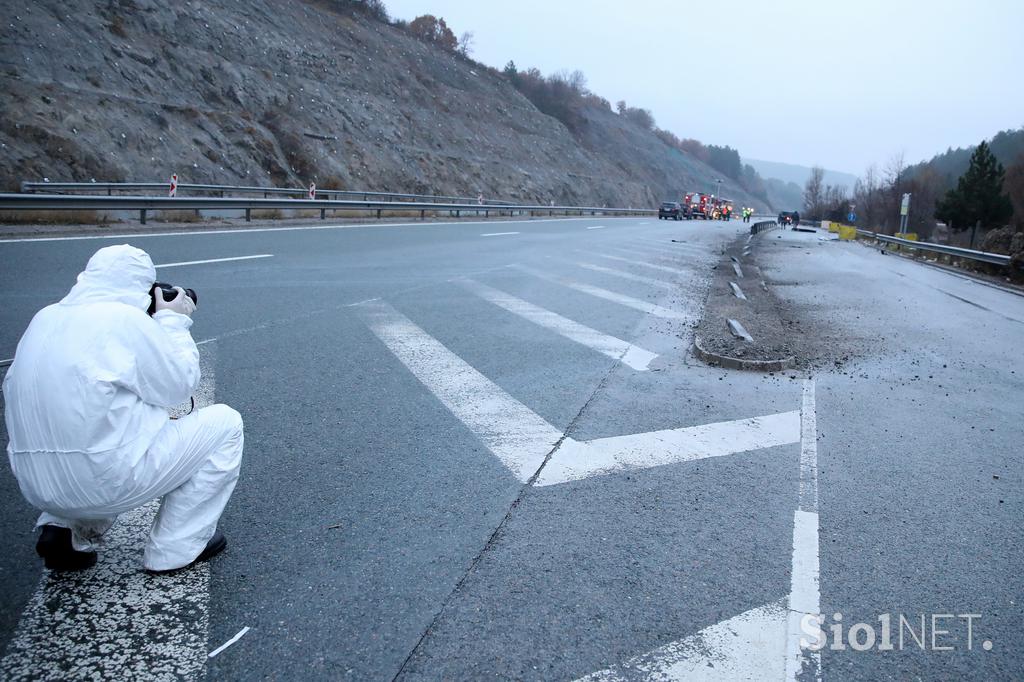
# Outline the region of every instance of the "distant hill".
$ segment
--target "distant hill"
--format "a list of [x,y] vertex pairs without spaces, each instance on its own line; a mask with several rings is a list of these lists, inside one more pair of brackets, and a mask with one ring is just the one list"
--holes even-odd
[[803,189],[802,185],[773,178],[765,178],[764,183],[769,201],[773,208],[779,211],[788,211],[799,210],[803,208]]
[[[954,188],[958,179],[968,168],[971,155],[977,147],[973,146],[965,148],[948,148],[946,152],[938,154],[931,159],[908,167],[906,173],[908,178],[916,177],[927,168],[935,172],[942,181],[943,189]],[[990,149],[993,154],[1004,167],[1009,167],[1024,156],[1024,127],[1018,129],[1002,131],[993,136],[989,142]]]
[[[382,5],[358,0],[305,0],[298,2],[205,0],[197,5],[156,0],[83,0],[70,6],[61,0],[39,0],[19,9],[18,21],[7,22],[0,58],[0,188],[16,190],[21,180],[163,181],[176,172],[183,182],[320,187],[477,196],[541,203],[650,207],[691,189],[708,187],[724,175],[707,160],[668,145],[650,125],[616,113],[607,102],[589,94],[567,124],[557,117],[565,100],[549,97],[542,111],[501,73],[414,35],[409,25],[386,22],[368,10]],[[722,182],[721,192],[742,204],[761,208],[767,203],[743,187],[739,167]],[[566,83],[546,82],[548,94],[565,94]]]
[[[744,159],[744,163],[751,165],[764,178],[774,178],[785,183],[794,183],[802,189],[810,176],[811,168],[799,165],[769,161],[750,159]],[[851,192],[857,177],[852,174],[825,169],[824,182],[835,186],[844,186]]]

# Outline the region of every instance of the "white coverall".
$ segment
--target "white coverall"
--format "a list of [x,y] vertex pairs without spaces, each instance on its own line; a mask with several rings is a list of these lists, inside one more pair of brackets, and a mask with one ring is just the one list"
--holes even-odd
[[23,336],[3,383],[10,464],[26,500],[43,511],[36,524],[71,528],[74,549],[90,552],[118,515],[162,496],[162,503],[144,551],[143,564],[149,570],[167,570],[191,564],[210,540],[238,478],[243,446],[243,425],[239,413],[224,405],[213,405],[176,420],[169,420],[168,408],[187,402],[200,381],[198,350],[190,334],[191,317],[163,309],[151,317],[146,313],[156,273],[150,257],[141,249],[122,245],[99,249],[64,300],[38,311]]

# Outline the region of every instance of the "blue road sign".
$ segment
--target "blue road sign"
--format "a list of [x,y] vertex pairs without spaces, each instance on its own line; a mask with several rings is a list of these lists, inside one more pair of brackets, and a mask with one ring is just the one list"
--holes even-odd
[[856,221],[856,215],[853,211],[848,214],[848,221],[852,223]]

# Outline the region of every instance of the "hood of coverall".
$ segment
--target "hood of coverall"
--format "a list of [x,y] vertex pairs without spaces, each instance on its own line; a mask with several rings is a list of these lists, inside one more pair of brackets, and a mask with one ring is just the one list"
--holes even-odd
[[124,244],[101,248],[90,258],[84,271],[78,275],[77,282],[60,303],[67,305],[107,302],[120,302],[145,311],[150,305],[150,291],[155,281],[156,271],[150,256],[143,250]]

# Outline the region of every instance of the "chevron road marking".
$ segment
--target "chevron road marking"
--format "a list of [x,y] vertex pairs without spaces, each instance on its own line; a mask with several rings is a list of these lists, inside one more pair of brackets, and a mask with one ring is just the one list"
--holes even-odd
[[678,319],[693,323],[697,317],[692,313],[673,310],[662,306],[597,287],[565,278],[559,277],[522,265],[513,265],[512,267],[531,275],[578,291],[659,317],[669,319]]
[[[652,467],[760,449],[797,442],[800,437],[799,411],[703,425],[583,441],[563,436],[562,432],[489,380],[387,303],[371,302],[356,308],[374,333],[425,386],[490,449],[493,454],[521,481],[528,482],[539,472],[535,485],[548,486],[623,470]],[[550,453],[551,457],[546,467],[540,468]]]
[[621,278],[646,284],[650,286],[672,290],[676,288],[672,283],[657,279],[640,275],[636,275],[625,271],[583,262],[576,262],[577,266],[597,272]]
[[659,356],[623,340],[603,333],[509,294],[467,278],[460,283],[468,289],[485,300],[542,327],[549,329],[567,338],[620,361],[638,371],[646,371],[650,362]]
[[813,640],[802,632],[801,620],[819,615],[819,543],[815,398],[814,380],[805,380],[803,388],[802,408],[799,413],[800,445],[799,506],[794,515],[793,546],[790,593],[789,597],[726,619],[695,634],[582,678],[576,682],[623,682],[627,680],[689,681],[780,680],[795,682],[799,677],[821,680],[821,653],[807,650],[802,645]]
[[656,264],[623,257],[605,254],[593,254],[602,258],[624,262],[661,271],[680,275],[691,274],[689,270]]

